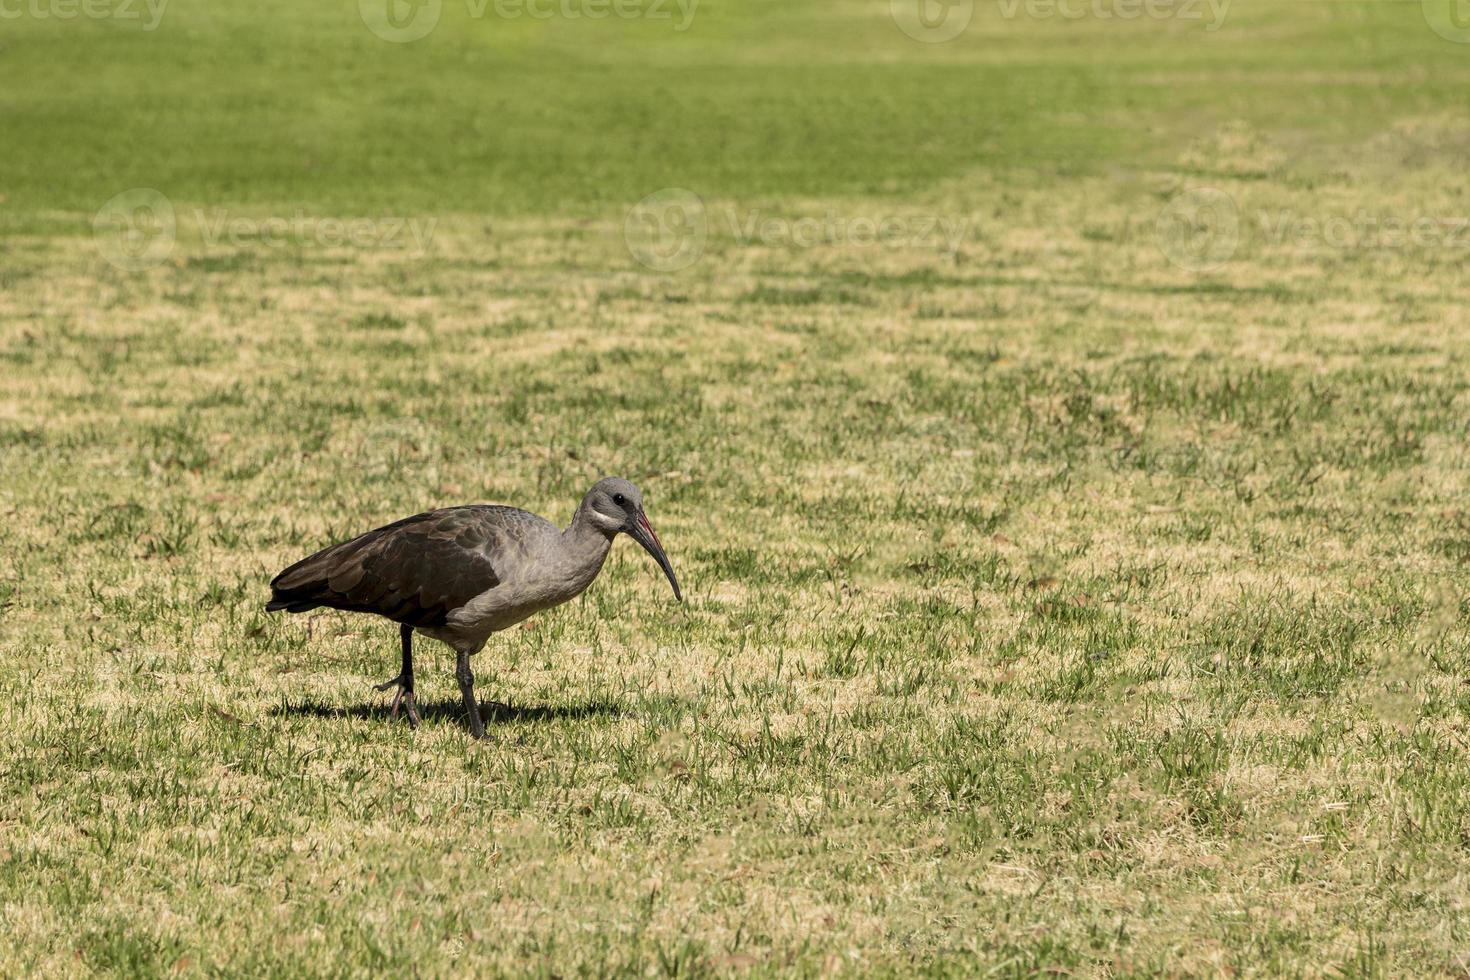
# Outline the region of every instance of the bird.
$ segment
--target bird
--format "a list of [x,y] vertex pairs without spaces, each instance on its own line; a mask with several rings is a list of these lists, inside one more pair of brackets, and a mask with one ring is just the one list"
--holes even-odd
[[627,479],[608,477],[596,482],[583,498],[565,530],[535,514],[511,506],[476,504],[437,509],[405,518],[317,552],[289,566],[272,580],[267,612],[301,613],[320,608],[375,614],[400,625],[401,665],[400,674],[374,687],[379,691],[396,690],[390,717],[396,719],[401,704],[413,729],[421,723],[416,702],[412,651],[414,634],[440,641],[456,651],[456,676],[473,738],[484,738],[484,725],[474,693],[470,658],[482,650],[491,635],[580,595],[597,577],[617,535],[626,533],[652,556],[668,579],[678,603],[684,602],[679,582],[663,546],[646,515],[641,491]]

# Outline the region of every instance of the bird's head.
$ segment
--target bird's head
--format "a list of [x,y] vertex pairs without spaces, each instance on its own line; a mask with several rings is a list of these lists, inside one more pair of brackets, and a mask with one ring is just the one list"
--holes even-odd
[[641,491],[627,479],[609,477],[601,480],[593,486],[584,499],[582,506],[589,520],[610,538],[619,533],[626,533],[652,555],[666,575],[678,600],[682,602],[682,593],[673,569],[659,539],[645,513]]

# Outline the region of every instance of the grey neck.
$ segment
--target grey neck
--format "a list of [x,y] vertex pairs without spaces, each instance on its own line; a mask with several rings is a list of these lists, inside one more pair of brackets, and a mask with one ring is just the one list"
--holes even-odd
[[610,549],[615,532],[610,534],[596,524],[592,518],[589,507],[584,502],[578,509],[570,524],[562,533],[562,546],[569,559],[599,568]]

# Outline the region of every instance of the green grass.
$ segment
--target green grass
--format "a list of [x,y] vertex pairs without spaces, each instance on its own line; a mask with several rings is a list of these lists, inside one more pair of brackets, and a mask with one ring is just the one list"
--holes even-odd
[[1207,21],[1006,19],[999,4],[980,0],[971,29],[948,45],[919,44],[897,31],[885,0],[701,0],[684,32],[672,3],[670,19],[546,20],[471,17],[467,2],[447,0],[436,31],[412,44],[389,44],[367,31],[355,2],[233,4],[174,1],[151,32],[147,20],[7,20],[0,25],[0,144],[7,148],[0,170],[11,211],[94,210],[113,193],[134,186],[156,187],[177,200],[233,206],[303,205],[330,213],[520,213],[619,206],[669,184],[716,196],[857,194],[900,198],[975,172],[1011,168],[1100,171],[1174,156],[1193,138],[1233,118],[1311,138],[1325,157],[1342,141],[1381,131],[1403,115],[1458,110],[1466,76],[1465,50],[1430,33],[1416,3],[1292,3],[1234,0],[1220,29],[1205,31]]
[[[1470,841],[1470,386],[1461,244],[1327,240],[1300,227],[1364,213],[1408,222],[1470,215],[1465,47],[1429,32],[1418,4],[1235,4],[1216,33],[1173,22],[1007,20],[983,3],[970,33],[945,46],[909,41],[876,3],[702,3],[688,32],[649,22],[474,22],[453,4],[432,36],[404,46],[373,39],[352,6],[179,4],[151,34],[115,22],[0,20],[0,730],[0,975],[819,975],[1465,975],[1470,966],[1465,870]],[[490,737],[467,739],[447,649],[421,644],[422,730],[391,723],[371,685],[397,670],[396,630],[363,617],[264,615],[269,576],[323,544],[433,505],[509,501],[564,522],[590,482],[610,472],[639,481],[690,600],[678,607],[647,557],[623,542],[586,596],[494,639],[475,665]],[[630,206],[666,186],[702,196],[708,239],[688,268],[660,274],[636,262],[624,235]],[[134,186],[161,190],[177,211],[177,242],[137,272],[111,264],[91,222],[101,203]],[[1157,230],[1194,186],[1227,194],[1239,217],[1239,247],[1199,272]],[[388,214],[419,224],[423,246],[389,245],[382,223],[355,245],[316,219]],[[856,230],[891,218],[908,236],[875,245]],[[914,231],[938,221],[965,231],[956,250]],[[837,233],[803,247],[786,234],[804,220]]]

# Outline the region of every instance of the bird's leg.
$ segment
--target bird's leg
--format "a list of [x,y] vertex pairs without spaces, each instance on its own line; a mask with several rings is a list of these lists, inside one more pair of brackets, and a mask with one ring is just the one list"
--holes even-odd
[[473,689],[474,676],[469,664],[469,651],[457,651],[457,660],[456,675],[468,715],[471,734],[476,739],[484,739],[484,727],[479,708]]
[[421,720],[417,711],[414,689],[414,678],[412,660],[412,645],[413,627],[408,624],[401,624],[402,663],[400,675],[374,687],[379,691],[385,691],[392,687],[397,688],[391,711],[391,717],[396,719],[401,704],[405,709],[411,728],[417,728]]

